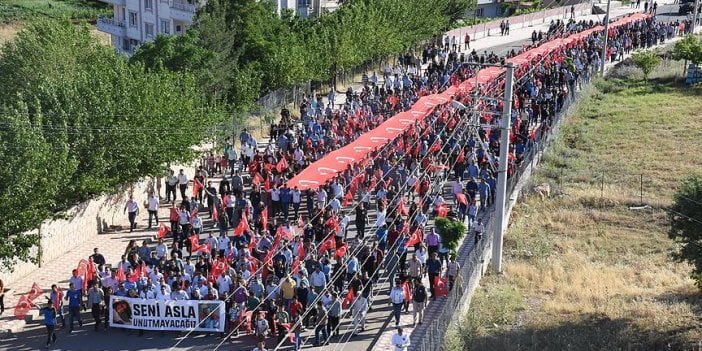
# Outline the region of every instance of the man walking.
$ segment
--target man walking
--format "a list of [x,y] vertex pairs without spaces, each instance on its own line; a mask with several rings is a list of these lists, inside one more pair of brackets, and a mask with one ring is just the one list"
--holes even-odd
[[47,349],[51,343],[55,343],[57,338],[55,333],[56,321],[56,311],[53,304],[51,300],[47,298],[49,301],[46,307],[40,309],[40,314],[44,314],[44,323],[46,327],[47,331],[47,341],[46,343]]
[[155,219],[155,222],[157,226],[159,223],[158,213],[159,203],[159,199],[152,191],[149,195],[148,202],[148,206],[147,208],[149,216],[148,225],[148,229],[152,229],[152,218]]
[[136,201],[134,200],[132,195],[131,194],[128,201],[126,204],[123,212],[128,212],[128,217],[130,224],[130,232],[134,232],[133,231],[136,227],[136,218],[139,212],[139,207]]
[[399,326],[400,321],[401,311],[405,301],[405,296],[404,291],[401,280],[396,279],[395,285],[392,289],[390,293],[390,299],[393,306],[393,313],[395,320],[395,326]]
[[82,327],[83,323],[80,315],[81,297],[81,293],[80,289],[76,289],[75,285],[73,283],[69,283],[69,290],[66,294],[65,299],[69,301],[69,333],[73,332],[74,319],[77,319],[79,326]]
[[404,335],[403,332],[403,328],[399,327],[398,326],[398,331],[392,338],[392,342],[395,347],[395,351],[407,351],[409,346],[410,346],[410,340],[408,335]]
[[361,292],[356,292],[356,298],[354,303],[352,307],[353,309],[353,316],[354,335],[359,335],[359,326],[361,331],[365,331],[365,322],[368,309],[369,305],[368,303],[368,299],[361,294]]
[[102,289],[98,287],[97,282],[93,282],[91,288],[88,292],[87,297],[88,301],[91,305],[91,311],[93,318],[95,322],[94,330],[98,331],[100,325],[100,321],[102,316],[102,305],[104,301],[104,293]]
[[434,279],[440,275],[442,268],[442,264],[438,257],[438,253],[433,253],[429,259],[426,263],[430,286],[430,291],[433,299],[435,300],[436,298],[434,287]]
[[413,305],[413,324],[419,323],[421,326],[424,314],[423,313],[426,305],[427,299],[427,295],[426,288],[423,284],[421,279],[417,281],[412,297]]

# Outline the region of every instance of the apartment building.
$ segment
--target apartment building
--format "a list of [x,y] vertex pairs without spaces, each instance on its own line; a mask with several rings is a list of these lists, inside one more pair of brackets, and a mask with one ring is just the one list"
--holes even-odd
[[121,53],[132,54],[137,47],[147,41],[152,40],[158,35],[176,35],[183,34],[192,23],[198,4],[197,0],[100,0],[113,5],[113,17],[97,18],[97,29],[111,35],[111,41],[114,47]]
[[[145,42],[152,40],[159,35],[179,35],[185,33],[188,27],[192,25],[194,16],[198,7],[206,2],[206,0],[99,0],[113,5],[113,13],[111,17],[98,18],[96,24],[98,30],[110,34],[112,44],[119,52],[129,55],[133,54],[138,47]],[[301,17],[306,18],[310,16],[316,16],[323,11],[333,11],[339,6],[337,0],[275,0],[277,4],[277,10],[279,15],[283,9],[291,10]]]

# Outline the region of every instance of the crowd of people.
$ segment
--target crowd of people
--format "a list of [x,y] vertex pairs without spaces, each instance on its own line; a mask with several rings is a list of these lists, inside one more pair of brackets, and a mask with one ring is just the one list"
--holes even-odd
[[[160,228],[156,246],[131,241],[118,262],[110,265],[97,248],[88,258],[87,277],[76,269],[66,292],[53,285],[49,306],[43,309],[47,323],[83,326],[79,309],[91,307],[96,329],[110,326],[105,308],[112,295],[146,299],[181,300],[224,300],[227,319],[224,340],[246,333],[256,336],[258,351],[290,341],[296,350],[313,339],[315,345],[324,345],[335,337],[340,341],[364,330],[366,317],[385,281],[392,286],[389,294],[396,326],[400,327],[400,314],[412,307],[415,323],[422,324],[424,306],[444,293],[435,283],[446,278],[449,290],[462,283],[460,264],[443,243],[442,235],[428,225],[431,218],[446,217],[469,224],[471,240],[478,244],[486,227],[479,215],[494,202],[497,179],[493,155],[500,151],[499,131],[476,127],[476,118],[483,124],[500,124],[500,80],[480,86],[480,95],[493,98],[479,101],[479,116],[450,104],[438,105],[426,118],[407,129],[396,140],[374,151],[367,161],[350,166],[328,183],[312,189],[289,188],[287,181],[324,155],[349,143],[393,115],[409,109],[421,96],[438,93],[475,75],[476,69],[463,62],[486,62],[474,53],[464,56],[451,43],[425,48],[421,60],[410,54],[384,70],[382,84],[377,76],[364,77],[361,91],[348,90],[345,103],[335,110],[333,92],[325,105],[316,93],[300,104],[298,124],[287,116],[270,131],[270,142],[264,149],[245,128],[236,141],[228,139],[222,153],[206,155],[192,180],[182,172],[166,177],[166,200],[171,206],[168,228],[155,217]],[[584,40],[517,67],[508,175],[512,176],[537,143],[549,133],[561,109],[601,61],[602,36],[595,33]],[[645,44],[641,39],[663,31],[666,37],[677,24],[660,24],[651,18],[611,29],[609,45],[616,48],[630,40],[634,49]],[[532,44],[592,27],[593,23],[571,22]],[[158,185],[145,205],[151,214],[162,195]],[[397,341],[406,348],[410,339],[399,329]],[[63,318],[63,300],[68,300],[69,322]],[[454,98],[469,104],[470,97],[465,91]],[[207,227],[204,214],[212,218],[212,228]],[[51,328],[47,344],[56,340]],[[346,329],[342,327],[344,319],[352,321]],[[486,61],[506,59],[496,55]]]

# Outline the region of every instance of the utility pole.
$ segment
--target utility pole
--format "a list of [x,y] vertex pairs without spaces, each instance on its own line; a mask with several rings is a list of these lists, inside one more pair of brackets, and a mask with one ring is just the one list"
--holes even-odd
[[607,0],[607,4],[606,11],[604,29],[604,43],[602,51],[601,60],[601,64],[600,71],[602,76],[604,76],[605,65],[606,59],[607,50],[608,36],[608,31],[610,19],[610,4],[611,0]]
[[504,231],[507,223],[506,213],[506,204],[507,196],[506,192],[509,148],[509,138],[511,127],[512,103],[512,99],[514,68],[512,63],[507,63],[507,68],[505,81],[504,102],[502,117],[503,126],[500,131],[500,152],[499,159],[498,180],[496,192],[496,221],[492,258],[494,270],[498,274],[502,272],[502,256]]
[[697,18],[698,14],[699,0],[695,0],[693,13],[692,26],[692,34],[694,34],[696,26]]

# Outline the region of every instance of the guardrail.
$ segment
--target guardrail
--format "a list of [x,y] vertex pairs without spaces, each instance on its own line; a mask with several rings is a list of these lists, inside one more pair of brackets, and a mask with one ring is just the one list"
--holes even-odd
[[[533,26],[533,25],[544,23],[548,20],[563,19],[570,19],[571,6],[564,6],[562,7],[554,8],[532,13],[516,16],[500,18],[492,21],[454,29],[445,34],[449,36],[456,36],[460,44],[463,44],[463,39],[466,34],[470,35],[470,39],[474,40],[487,37],[494,34],[499,34],[501,21],[510,21],[510,30]],[[574,12],[576,16],[583,16],[591,11],[591,2],[584,2],[574,6]]]

